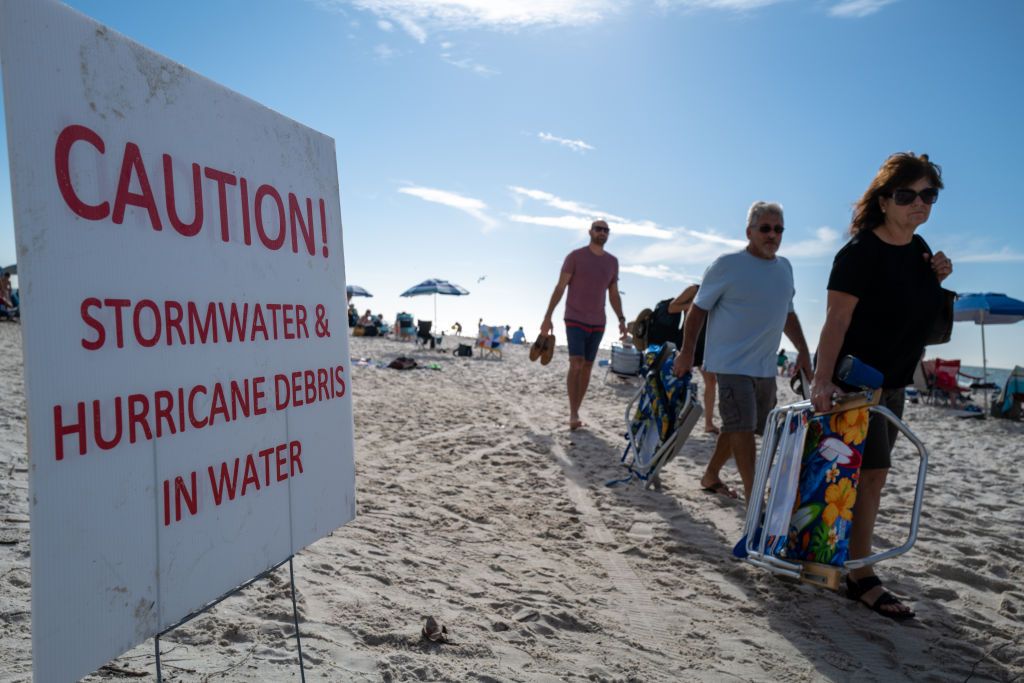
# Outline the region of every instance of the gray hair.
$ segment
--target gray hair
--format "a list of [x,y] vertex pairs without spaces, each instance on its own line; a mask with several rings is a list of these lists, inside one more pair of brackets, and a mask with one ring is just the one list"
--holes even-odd
[[776,202],[755,201],[748,210],[747,227],[753,227],[760,219],[764,214],[776,214],[781,217],[784,217],[783,206]]

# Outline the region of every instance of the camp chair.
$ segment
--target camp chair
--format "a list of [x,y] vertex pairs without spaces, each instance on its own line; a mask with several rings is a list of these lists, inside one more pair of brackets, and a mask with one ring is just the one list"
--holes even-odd
[[502,346],[506,341],[505,332],[505,328],[501,326],[497,326],[479,325],[478,334],[475,345],[480,349],[480,356],[483,357],[485,352],[489,356],[497,356],[500,360],[502,357]]
[[643,358],[644,354],[635,347],[628,343],[620,343],[616,342],[611,345],[611,358],[607,364],[604,379],[605,383],[611,375],[622,378],[632,378],[642,376],[644,371]]
[[398,313],[396,320],[397,323],[395,332],[400,340],[413,339],[416,335],[416,329],[414,323],[413,315],[406,313]]
[[[932,393],[932,383],[928,381],[928,375],[925,371],[925,361],[921,360],[916,368],[913,369],[913,386],[906,388],[905,394],[912,404],[920,401],[927,403],[931,399]],[[933,376],[935,371],[935,367],[933,363],[932,368]]]
[[[847,395],[833,411],[817,414],[807,400],[774,409],[769,415],[761,451],[756,462],[755,476],[742,537],[732,553],[750,564],[775,573],[837,590],[841,570],[863,567],[906,553],[916,541],[923,495],[928,455],[924,445],[901,419],[879,403],[880,389]],[[911,514],[909,535],[903,544],[856,560],[848,560],[848,540],[864,442],[870,413],[879,414],[898,428],[917,449],[919,457],[916,491]]]
[[1008,377],[998,398],[992,407],[992,413],[994,417],[1001,417],[1013,419],[1020,419],[1024,402],[1024,367],[1015,366]]
[[619,461],[630,472],[626,477],[607,482],[608,486],[630,482],[635,479],[645,482],[645,489],[657,484],[660,470],[676,456],[703,412],[689,373],[682,378],[676,378],[671,371],[676,352],[674,344],[668,343],[662,346],[652,345],[645,352],[645,364],[648,369],[643,384],[628,404],[625,413],[627,445]]
[[970,400],[970,392],[960,385],[958,379],[961,376],[973,379],[977,378],[960,372],[961,360],[945,360],[936,358],[934,362],[935,373],[934,385],[932,391],[933,400],[938,399],[944,400],[947,404],[954,405],[965,403]]
[[417,344],[422,343],[424,347],[429,343],[431,349],[435,349],[435,346],[439,344],[442,338],[435,337],[431,332],[432,326],[432,321],[426,320],[417,320],[418,330],[416,334]]

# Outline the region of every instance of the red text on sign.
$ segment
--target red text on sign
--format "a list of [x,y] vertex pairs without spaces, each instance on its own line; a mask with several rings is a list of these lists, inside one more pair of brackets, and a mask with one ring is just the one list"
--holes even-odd
[[[203,179],[215,183],[218,203],[216,214],[220,239],[227,244],[240,229],[242,244],[253,245],[253,227],[259,244],[271,251],[281,250],[288,244],[292,252],[314,255],[319,237],[322,257],[328,257],[326,209],[324,198],[317,198],[315,211],[313,197],[301,197],[291,192],[283,193],[270,184],[259,184],[253,194],[249,190],[249,181],[245,177],[191,162],[191,208],[184,210],[178,206],[174,185],[174,161],[169,154],[162,154],[160,166],[163,181],[154,185],[144,161],[140,145],[127,141],[121,154],[118,181],[112,204],[109,197],[97,202],[84,199],[83,194],[99,200],[97,187],[76,187],[71,174],[71,152],[76,143],[92,147],[99,156],[106,156],[107,145],[100,135],[86,126],[74,124],[64,128],[57,137],[54,150],[54,169],[61,197],[73,213],[87,220],[98,221],[109,219],[116,224],[122,224],[129,206],[141,211],[154,231],[162,231],[164,227],[158,198],[162,198],[167,220],[173,230],[183,237],[197,236],[206,224],[207,216],[203,202]],[[232,222],[229,207],[241,205],[240,215]],[[318,235],[314,221],[317,217],[321,223]],[[191,213],[192,219],[186,222],[181,215]]]

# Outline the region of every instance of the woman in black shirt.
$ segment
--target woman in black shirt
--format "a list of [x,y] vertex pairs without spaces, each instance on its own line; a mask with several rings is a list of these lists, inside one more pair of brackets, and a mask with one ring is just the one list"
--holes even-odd
[[[816,411],[829,410],[841,384],[834,376],[837,360],[849,354],[880,371],[884,377],[881,404],[902,416],[905,386],[912,383],[914,370],[924,351],[926,334],[943,305],[940,283],[953,271],[951,261],[941,252],[933,254],[925,241],[914,232],[926,221],[942,187],[941,170],[924,155],[901,153],[888,157],[854,209],[850,240],[836,255],[829,280],[826,318],[819,343],[811,399]],[[867,557],[871,552],[871,540],[897,429],[879,416],[872,416],[863,448],[863,458],[849,541],[849,559]],[[893,619],[912,618],[914,612],[882,587],[871,566],[851,570],[847,577],[848,596]]]

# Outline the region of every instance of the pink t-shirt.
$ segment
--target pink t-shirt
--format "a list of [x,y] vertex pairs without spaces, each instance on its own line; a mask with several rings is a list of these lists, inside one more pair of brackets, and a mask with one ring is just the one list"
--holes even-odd
[[595,255],[587,246],[568,253],[562,268],[562,273],[568,273],[572,276],[569,284],[564,318],[567,323],[575,323],[590,327],[604,328],[606,320],[605,311],[606,293],[610,285],[618,279],[618,263],[617,258],[606,252],[602,255]]

